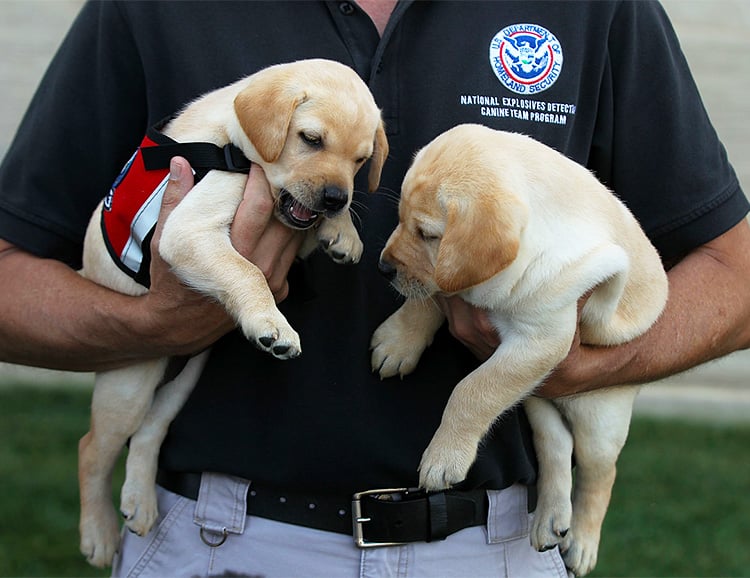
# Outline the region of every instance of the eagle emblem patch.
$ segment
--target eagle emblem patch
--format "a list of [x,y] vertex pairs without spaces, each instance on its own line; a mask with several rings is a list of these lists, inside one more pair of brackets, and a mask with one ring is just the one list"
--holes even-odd
[[539,93],[551,87],[560,76],[563,63],[563,54],[560,42],[548,29],[535,24],[514,24],[499,31],[490,42],[489,53],[490,64],[495,74],[502,84],[514,93],[528,95]]

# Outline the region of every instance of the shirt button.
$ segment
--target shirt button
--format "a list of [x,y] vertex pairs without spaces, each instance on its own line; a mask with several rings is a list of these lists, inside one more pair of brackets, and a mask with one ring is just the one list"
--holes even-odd
[[339,5],[339,9],[341,13],[348,16],[354,13],[355,9],[354,5],[350,2],[341,2]]

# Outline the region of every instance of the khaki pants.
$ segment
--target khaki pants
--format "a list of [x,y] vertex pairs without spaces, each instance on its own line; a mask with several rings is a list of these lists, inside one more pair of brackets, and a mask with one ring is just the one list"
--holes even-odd
[[120,553],[115,561],[112,575],[121,577],[236,576],[272,578],[373,578],[400,577],[407,578],[480,577],[567,578],[567,572],[557,549],[539,554],[529,545],[530,516],[527,512],[526,487],[514,486],[500,492],[489,492],[490,506],[487,525],[464,529],[441,541],[371,549],[358,549],[349,536],[282,523],[245,514],[246,481],[226,476],[204,473],[198,502],[158,488],[160,519],[149,535],[142,538],[125,531]]

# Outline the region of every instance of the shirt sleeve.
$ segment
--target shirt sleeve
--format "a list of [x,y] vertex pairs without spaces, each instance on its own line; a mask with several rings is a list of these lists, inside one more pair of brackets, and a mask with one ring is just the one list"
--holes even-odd
[[679,257],[726,231],[743,219],[748,210],[748,203],[725,151],[710,121],[674,31],[663,9],[657,2],[622,2],[613,21],[608,40],[608,63],[603,76],[596,131],[589,165],[631,209],[665,259]]
[[127,23],[115,2],[91,2],[84,6],[43,77],[0,168],[0,237],[39,256],[59,259],[78,269],[83,238],[91,213],[143,136],[147,122],[145,88],[140,60]]

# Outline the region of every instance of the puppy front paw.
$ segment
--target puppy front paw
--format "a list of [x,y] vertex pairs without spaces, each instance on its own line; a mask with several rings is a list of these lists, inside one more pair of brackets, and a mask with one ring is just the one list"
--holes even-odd
[[344,212],[334,217],[324,219],[317,230],[316,235],[319,245],[331,258],[335,262],[339,264],[354,264],[360,261],[363,251],[363,244],[356,229],[351,220],[350,212]]
[[371,366],[373,372],[378,372],[381,379],[399,375],[403,377],[413,372],[416,367],[421,356],[422,351],[411,351],[404,348],[400,347],[396,341],[381,340],[376,332],[373,336],[371,344],[372,353],[371,358]]
[[319,233],[318,240],[320,246],[330,257],[335,262],[339,264],[356,264],[360,259],[364,249],[363,244],[358,235],[345,234],[335,231],[329,231],[326,233]]
[[443,434],[440,428],[423,454],[419,469],[420,487],[428,491],[435,491],[447,489],[457,484],[465,479],[471,466],[476,458],[478,443],[462,442]]
[[429,346],[432,336],[420,333],[414,326],[410,327],[405,326],[405,319],[396,312],[382,323],[373,334],[370,346],[372,351],[371,358],[372,372],[378,372],[382,380],[397,375],[403,377],[414,371],[424,350]]
[[241,323],[242,331],[248,339],[255,343],[258,348],[269,353],[279,359],[284,360],[296,358],[301,354],[301,348],[299,336],[280,313],[276,315],[261,315],[256,312],[246,317]]

